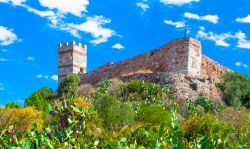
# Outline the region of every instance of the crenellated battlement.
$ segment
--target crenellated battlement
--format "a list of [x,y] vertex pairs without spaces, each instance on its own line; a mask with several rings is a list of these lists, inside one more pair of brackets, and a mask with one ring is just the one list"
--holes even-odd
[[76,49],[77,48],[79,50],[83,50],[87,48],[87,45],[85,45],[79,42],[77,43],[74,41],[69,42],[71,43],[65,42],[63,44],[59,43],[58,46],[58,50],[61,51],[72,49]]

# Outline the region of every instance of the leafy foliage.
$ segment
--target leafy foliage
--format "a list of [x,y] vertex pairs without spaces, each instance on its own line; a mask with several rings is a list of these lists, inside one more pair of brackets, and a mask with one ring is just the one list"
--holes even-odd
[[42,113],[43,118],[47,117],[49,112],[48,109],[48,103],[44,97],[43,97],[39,91],[34,92],[30,97],[28,97],[25,101],[25,107],[33,106],[34,107],[39,111]]
[[[0,114],[0,148],[77,148],[114,148],[121,149],[125,148],[136,149],[153,148],[157,149],[164,148],[171,148],[175,149],[186,148],[245,148],[249,148],[249,130],[250,122],[249,111],[244,109],[240,111],[228,109],[227,108],[222,111],[216,103],[201,97],[195,102],[190,101],[185,105],[179,105],[173,101],[169,91],[157,84],[141,81],[137,81],[121,86],[118,94],[107,91],[112,82],[106,79],[95,91],[93,95],[86,97],[77,96],[73,90],[69,89],[61,90],[60,97],[58,100],[54,100],[48,105],[52,118],[49,125],[46,125],[41,129],[42,120],[38,111],[31,107],[21,109],[5,109]],[[189,113],[181,122],[177,112],[183,107],[187,109]],[[25,126],[21,131],[10,126]],[[12,116],[19,110],[26,110],[26,112],[17,112],[23,114]],[[73,79],[66,84],[72,84]],[[43,96],[38,92],[37,96]],[[23,116],[29,114],[32,116]],[[204,108],[203,112],[200,107]],[[14,119],[10,121],[10,117]],[[35,116],[35,122],[29,120],[34,120]]]
[[41,130],[43,125],[43,121],[41,117],[41,115],[35,108],[31,107],[26,107],[28,108],[11,109],[7,109],[3,110],[0,114],[0,119],[1,119],[0,123],[0,127],[5,129],[9,129],[9,132],[13,134],[19,132],[24,132],[31,129],[34,125],[35,123],[38,127],[38,130]]
[[5,108],[9,109],[7,108],[13,108],[18,109],[22,107],[18,104],[14,102],[11,102],[7,104],[6,103]]
[[137,115],[136,121],[142,122],[148,124],[155,125],[159,125],[163,123],[164,123],[168,126],[172,125],[171,124],[171,112],[167,111],[163,108],[159,106],[146,106],[142,108]]
[[61,81],[59,86],[58,89],[58,93],[60,96],[64,96],[62,95],[67,96],[76,95],[78,86],[79,86],[80,79],[78,75],[76,74],[70,74],[68,75]]
[[239,107],[242,105],[246,107],[249,107],[250,99],[250,79],[245,76],[244,75],[233,72],[228,72],[230,73],[226,73],[221,77],[223,80],[223,82],[218,84],[218,86],[223,92],[223,97],[225,102],[230,106]]

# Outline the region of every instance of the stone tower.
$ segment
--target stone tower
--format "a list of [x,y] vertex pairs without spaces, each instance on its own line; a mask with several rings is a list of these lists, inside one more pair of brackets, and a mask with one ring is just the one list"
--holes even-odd
[[67,42],[62,45],[63,44],[59,44],[58,47],[58,80],[59,82],[65,77],[69,74],[73,74],[86,73],[87,63],[87,46],[80,43],[76,44],[76,42],[74,41],[72,41],[69,46]]
[[201,74],[202,58],[202,49],[200,41],[197,40],[193,38],[179,38],[181,39],[176,39],[168,44],[164,47],[163,48],[161,52],[165,57],[166,64],[165,67],[165,71],[168,72],[180,72],[193,76],[198,76]]

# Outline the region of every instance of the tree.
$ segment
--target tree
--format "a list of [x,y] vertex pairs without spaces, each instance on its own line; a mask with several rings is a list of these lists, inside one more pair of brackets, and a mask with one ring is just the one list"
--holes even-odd
[[80,79],[78,75],[76,74],[70,74],[68,75],[61,81],[59,86],[58,88],[58,92],[59,96],[67,95],[66,96],[76,95],[77,91],[80,81]]
[[54,93],[52,89],[47,87],[44,87],[38,90],[38,91],[44,99],[48,100],[47,101],[54,96]]
[[40,112],[38,111],[33,107],[28,107],[24,108],[17,109],[13,108],[9,109],[4,109],[0,114],[0,127],[4,129],[8,129],[12,128],[12,130],[10,130],[14,133],[19,132],[25,132],[25,131],[30,129],[33,128],[34,124],[37,124],[39,130],[41,130],[43,125],[43,120],[42,120]]
[[248,107],[250,106],[250,79],[248,78],[244,75],[234,72],[228,72],[230,73],[226,73],[221,77],[223,81],[221,81],[223,82],[218,84],[218,87],[222,90],[223,94],[223,98],[227,105],[231,106],[238,107],[242,105]]
[[49,112],[48,107],[48,103],[44,98],[39,91],[37,91],[35,92],[29,97],[25,100],[25,107],[33,106],[34,107],[39,111],[42,113],[44,119],[48,114]]
[[104,125],[109,129],[113,129],[114,127],[114,126],[122,124],[129,123],[134,121],[134,113],[132,105],[130,102],[122,102],[124,103],[119,102],[117,98],[113,96],[108,94],[104,94],[103,96],[99,96],[98,98],[94,100],[94,105],[98,113],[103,120]]
[[6,104],[5,108],[7,109],[10,108],[10,109],[13,108],[18,109],[22,107],[18,104],[14,102],[9,102],[11,103]]

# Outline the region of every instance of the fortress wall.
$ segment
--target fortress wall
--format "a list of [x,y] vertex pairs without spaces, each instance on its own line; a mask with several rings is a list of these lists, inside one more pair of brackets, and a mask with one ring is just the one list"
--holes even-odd
[[217,78],[224,73],[232,71],[232,70],[229,69],[223,66],[209,58],[204,55],[202,57],[202,75],[207,76],[211,78]]
[[[200,42],[194,39],[190,38],[180,38],[182,39],[177,39],[167,44],[148,53],[137,56],[124,61],[113,64],[109,63],[91,72],[84,74],[80,74],[81,83],[86,84],[84,83],[95,84],[100,82],[104,79],[108,78],[121,77],[127,76],[135,74],[148,74],[158,72],[181,72],[187,74],[191,73],[189,69],[191,69],[193,75],[200,74],[200,68],[199,64],[201,60],[195,58],[197,55],[201,57],[201,51]],[[191,57],[192,61],[188,62]],[[190,50],[192,51],[190,54]]]

